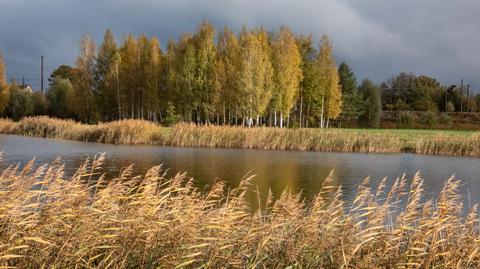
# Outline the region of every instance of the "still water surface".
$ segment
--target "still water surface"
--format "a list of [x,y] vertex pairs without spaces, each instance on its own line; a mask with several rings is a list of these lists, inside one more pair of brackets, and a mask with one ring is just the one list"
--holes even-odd
[[0,148],[4,157],[2,167],[13,162],[25,162],[35,157],[38,164],[48,163],[60,155],[66,165],[67,171],[71,173],[87,158],[103,152],[107,154],[106,172],[117,176],[119,169],[135,162],[135,173],[141,174],[154,165],[163,164],[163,168],[168,168],[168,176],[180,172],[185,172],[195,179],[196,185],[201,188],[209,186],[216,179],[223,179],[231,186],[236,186],[241,179],[248,175],[255,175],[254,181],[263,195],[270,189],[276,197],[287,187],[296,191],[302,191],[306,197],[310,197],[318,191],[325,177],[333,170],[336,184],[343,185],[345,201],[352,201],[358,184],[369,175],[371,183],[374,188],[382,178],[387,177],[390,185],[398,177],[405,173],[407,177],[412,177],[418,170],[425,181],[426,196],[431,197],[439,192],[448,178],[453,175],[462,181],[461,191],[465,198],[465,205],[480,203],[480,159],[474,158],[449,157],[405,154],[322,153],[318,152],[249,150],[237,149],[183,148],[152,146],[133,146],[75,142],[6,135],[0,135]]

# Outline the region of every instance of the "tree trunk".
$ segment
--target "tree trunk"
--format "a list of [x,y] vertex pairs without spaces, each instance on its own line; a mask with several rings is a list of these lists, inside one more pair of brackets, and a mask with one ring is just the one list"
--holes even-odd
[[320,124],[320,128],[324,128],[324,98],[322,97],[321,109]]
[[283,111],[281,111],[280,114],[280,128],[283,128]]
[[226,107],[224,102],[223,105],[223,125],[226,125]]
[[131,103],[131,117],[133,120],[134,116],[134,99],[132,94]]
[[306,120],[305,125],[305,127],[308,128],[309,126],[309,121],[310,105],[310,101],[307,106],[306,117],[305,122]]
[[277,116],[276,109],[274,109],[274,125],[275,129],[277,126]]
[[118,114],[119,119],[120,119],[122,114],[121,115],[120,98],[120,85],[118,73],[118,69],[116,72],[116,82],[117,98]]
[[302,111],[303,107],[303,96],[301,96],[300,99],[300,106],[299,121],[299,128],[302,128],[302,123],[303,109]]
[[228,125],[232,124],[231,123],[231,108],[229,108],[228,111]]

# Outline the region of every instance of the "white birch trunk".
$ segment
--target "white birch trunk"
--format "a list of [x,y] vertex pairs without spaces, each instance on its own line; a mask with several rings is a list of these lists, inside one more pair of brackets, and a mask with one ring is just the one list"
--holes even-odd
[[320,128],[324,128],[324,99],[322,96],[321,111],[320,124]]
[[275,129],[277,126],[277,116],[276,109],[274,109],[274,125]]
[[283,128],[283,112],[284,111],[280,112],[280,128]]

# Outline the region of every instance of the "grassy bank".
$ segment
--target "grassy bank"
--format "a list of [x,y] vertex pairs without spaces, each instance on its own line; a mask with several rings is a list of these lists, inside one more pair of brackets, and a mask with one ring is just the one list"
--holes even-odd
[[121,144],[146,144],[191,147],[247,148],[258,149],[303,150],[334,152],[396,153],[405,152],[440,155],[447,155],[480,157],[480,133],[469,131],[386,129],[308,129],[250,128],[219,126],[197,126],[193,124],[180,123],[170,128],[162,127],[150,122],[138,120],[124,120],[94,125],[83,125],[73,121],[53,119],[46,117],[25,118],[19,122],[13,122],[9,120],[0,120],[0,133],[82,141]]
[[71,140],[87,142],[95,142],[117,144],[165,144],[165,133],[166,129],[148,121],[138,120],[123,120],[106,123],[101,123],[94,125],[81,124],[72,120],[62,120],[43,116],[39,117],[30,117],[24,118],[18,122],[14,122],[7,119],[0,119],[0,133],[12,134],[28,136]]
[[[408,188],[406,179],[397,179],[390,190],[385,189],[385,181],[375,190],[371,190],[366,179],[360,186],[352,205],[347,207],[341,199],[342,189],[334,186],[331,178],[327,178],[317,197],[307,204],[297,196],[286,192],[277,200],[269,199],[263,202],[263,209],[252,212],[245,196],[246,192],[254,188],[248,180],[242,181],[237,189],[227,190],[222,182],[217,182],[207,193],[194,189],[192,182],[183,175],[164,179],[161,167],[153,167],[142,176],[133,176],[129,167],[116,179],[101,176],[104,157],[84,163],[73,177],[65,179],[62,164],[58,161],[35,169],[31,162],[22,168],[14,164],[0,172],[0,267],[5,268],[176,268],[286,268],[290,265],[294,268],[478,268],[480,264],[480,233],[475,206],[467,216],[463,216],[461,198],[458,193],[459,182],[453,179],[447,181],[442,191],[434,201],[422,202],[423,186],[422,180],[417,174]],[[399,200],[407,204],[403,210],[398,207]]]
[[480,133],[464,131],[449,131],[390,129],[371,130],[357,129],[297,129],[251,128],[211,126],[197,126],[190,124],[178,124],[172,128],[169,144],[173,146],[243,148],[293,150],[305,150],[335,152],[393,153],[400,152],[406,152],[426,154],[480,157]]

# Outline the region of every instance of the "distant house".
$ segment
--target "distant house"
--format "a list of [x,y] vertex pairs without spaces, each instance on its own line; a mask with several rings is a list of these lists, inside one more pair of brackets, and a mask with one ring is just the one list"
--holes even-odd
[[27,84],[21,84],[23,85],[19,85],[19,88],[22,90],[27,91],[31,93],[33,93],[33,89],[32,89],[31,85]]

